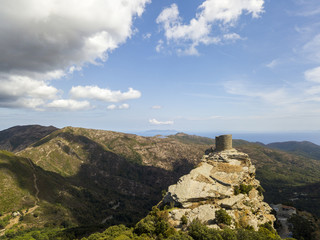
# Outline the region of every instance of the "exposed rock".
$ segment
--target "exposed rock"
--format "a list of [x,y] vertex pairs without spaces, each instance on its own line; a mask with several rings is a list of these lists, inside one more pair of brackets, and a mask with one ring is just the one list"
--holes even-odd
[[[161,205],[173,205],[177,207],[170,211],[169,216],[170,223],[177,228],[181,228],[181,217],[185,214],[189,223],[196,218],[207,224],[210,227],[220,229],[215,219],[215,212],[223,207],[232,218],[231,229],[237,226],[246,227],[251,226],[257,230],[260,225],[269,222],[275,222],[275,217],[270,214],[271,210],[270,206],[264,202],[262,194],[257,190],[260,185],[259,181],[255,179],[255,168],[251,163],[249,156],[232,148],[224,151],[207,151],[199,165],[188,174],[181,177],[176,184],[169,186],[168,192],[161,202]],[[238,188],[238,192],[234,191]]]

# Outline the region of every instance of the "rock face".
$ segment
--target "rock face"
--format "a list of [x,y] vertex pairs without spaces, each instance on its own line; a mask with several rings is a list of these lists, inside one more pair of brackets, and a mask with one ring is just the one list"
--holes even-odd
[[224,209],[232,219],[231,228],[252,226],[256,231],[261,224],[275,221],[275,217],[270,214],[271,210],[270,206],[263,201],[262,189],[258,180],[255,179],[255,168],[251,163],[251,161],[247,154],[239,152],[232,147],[231,149],[220,151],[212,151],[203,156],[202,160],[199,165],[188,174],[181,177],[176,184],[169,186],[168,192],[161,202],[161,205],[167,205],[176,206],[169,213],[169,220],[171,224],[177,228],[182,228],[181,217],[186,216],[188,223],[197,218],[211,227],[219,229],[222,225],[217,220],[215,215],[217,210]]

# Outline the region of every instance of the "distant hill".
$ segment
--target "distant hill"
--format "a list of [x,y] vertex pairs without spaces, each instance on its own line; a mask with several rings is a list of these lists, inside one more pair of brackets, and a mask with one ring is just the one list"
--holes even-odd
[[265,145],[271,148],[281,150],[292,153],[315,159],[320,160],[320,146],[308,141],[304,141],[300,142],[296,141],[290,141],[286,142],[278,142],[272,143]]
[[38,141],[42,138],[48,135],[54,131],[58,129],[57,128],[52,126],[47,127],[38,125],[27,125],[25,126],[17,126],[1,131],[0,132],[0,150],[5,150],[13,152],[17,152]]
[[178,131],[174,130],[149,130],[141,132],[136,132],[136,134],[141,136],[152,137],[158,135],[164,136],[171,135],[178,133]]

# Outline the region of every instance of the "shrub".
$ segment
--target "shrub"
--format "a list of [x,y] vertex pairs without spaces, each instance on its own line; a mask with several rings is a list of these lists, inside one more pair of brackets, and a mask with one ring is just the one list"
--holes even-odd
[[222,224],[231,225],[232,219],[224,209],[219,209],[221,210],[217,210],[215,213],[216,218],[215,219],[218,224]]
[[251,185],[240,184],[240,193],[247,194],[253,189],[253,186]]
[[268,223],[265,223],[259,226],[260,227],[262,227],[269,230],[270,232],[275,233],[276,232],[272,226],[272,223],[270,222],[266,222]]
[[240,190],[238,186],[234,186],[234,195],[238,195],[240,192]]
[[223,240],[222,236],[220,235],[220,231],[214,229],[210,229],[199,221],[197,218],[195,221],[194,219],[188,228],[190,237],[191,236],[194,240]]
[[264,194],[262,193],[266,191],[262,188],[263,187],[259,185],[257,188],[257,192],[258,191],[260,196],[261,196]]
[[224,240],[237,240],[236,232],[228,228],[226,228],[226,230],[225,228],[221,234],[221,236],[222,236]]
[[182,225],[187,225],[188,221],[187,217],[184,215],[181,217],[181,221]]

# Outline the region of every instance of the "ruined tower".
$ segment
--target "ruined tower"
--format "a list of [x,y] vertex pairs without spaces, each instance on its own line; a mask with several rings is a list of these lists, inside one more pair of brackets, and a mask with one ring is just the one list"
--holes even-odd
[[230,134],[228,135],[222,135],[218,136],[215,138],[215,142],[216,146],[215,151],[222,151],[232,149],[232,135]]

